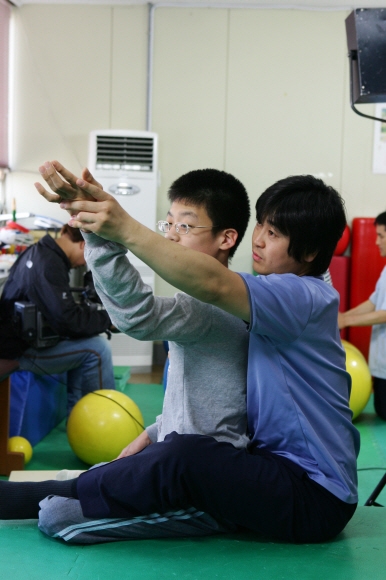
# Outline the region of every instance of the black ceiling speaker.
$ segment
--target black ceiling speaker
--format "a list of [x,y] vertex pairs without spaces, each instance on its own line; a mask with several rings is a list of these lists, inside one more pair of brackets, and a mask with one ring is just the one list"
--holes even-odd
[[358,8],[351,12],[345,21],[350,63],[350,96],[352,109],[359,115],[374,119],[375,118],[361,113],[355,108],[355,104],[360,104],[386,102],[386,8],[369,9],[365,8]]

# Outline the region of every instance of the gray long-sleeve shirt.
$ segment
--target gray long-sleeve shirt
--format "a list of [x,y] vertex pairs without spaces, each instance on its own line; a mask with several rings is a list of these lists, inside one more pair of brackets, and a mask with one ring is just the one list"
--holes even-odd
[[199,301],[183,293],[178,293],[172,298],[154,296],[152,289],[142,281],[140,275],[130,262],[125,248],[118,244],[106,241],[94,234],[84,234],[86,245],[85,255],[87,263],[92,271],[96,289],[113,323],[121,332],[140,340],[168,340],[170,363],[162,415],[158,416],[157,423],[146,428],[152,442],[163,440],[168,433],[175,431],[181,434],[193,433],[212,436],[221,441],[227,441],[238,447],[244,447],[248,443],[246,409],[246,386],[248,343],[248,335],[245,322],[215,307]]

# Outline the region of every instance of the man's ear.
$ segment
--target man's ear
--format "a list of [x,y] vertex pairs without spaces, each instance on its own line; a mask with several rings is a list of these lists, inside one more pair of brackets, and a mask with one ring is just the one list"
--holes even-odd
[[229,229],[226,229],[221,232],[222,238],[222,242],[220,246],[220,249],[225,250],[229,250],[233,247],[234,247],[237,241],[238,237],[238,233],[235,229],[231,228],[227,228]]
[[80,246],[80,249],[84,250],[85,246],[85,240],[79,242]]
[[304,258],[304,262],[310,263],[311,262],[315,259],[318,253],[319,252],[314,252],[314,253],[306,255]]

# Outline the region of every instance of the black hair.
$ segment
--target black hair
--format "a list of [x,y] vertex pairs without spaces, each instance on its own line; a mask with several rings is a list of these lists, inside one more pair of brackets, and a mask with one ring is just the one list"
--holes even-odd
[[383,225],[386,229],[386,212],[383,212],[377,216],[374,221],[374,226],[379,225]]
[[72,243],[76,243],[84,241],[84,239],[80,230],[80,229],[72,227],[65,223],[62,227],[60,232],[61,236],[65,235],[69,237]]
[[215,169],[201,169],[188,172],[177,179],[173,182],[168,192],[168,198],[171,202],[180,201],[197,206],[203,206],[215,226],[212,230],[213,235],[226,228],[234,228],[238,233],[237,241],[230,251],[229,258],[233,256],[245,233],[250,216],[250,206],[247,192],[242,183],[231,174]]
[[305,257],[316,254],[315,258],[307,266],[307,275],[320,276],[327,270],[337,244],[343,233],[346,223],[346,219],[344,202],[338,192],[333,188],[325,184],[322,180],[309,175],[289,176],[277,182],[268,188],[258,199],[256,205],[256,217],[258,224],[266,221],[289,238],[288,254],[298,262],[303,264]]

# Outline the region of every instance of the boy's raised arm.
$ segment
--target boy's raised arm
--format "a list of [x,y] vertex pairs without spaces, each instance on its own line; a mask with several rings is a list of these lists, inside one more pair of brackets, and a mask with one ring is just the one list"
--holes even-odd
[[126,247],[164,279],[177,288],[204,302],[210,303],[249,322],[250,313],[248,293],[242,277],[226,268],[215,259],[207,255],[170,242],[141,224],[124,211],[115,198],[102,190],[95,180],[91,183],[83,179],[78,179],[57,162],[53,164],[47,162],[40,171],[42,176],[55,194],[50,193],[40,184],[35,184],[36,190],[49,201],[58,203],[72,215],[68,225],[80,228],[87,232],[93,232],[106,239],[120,243]]

